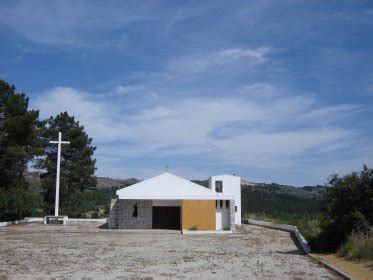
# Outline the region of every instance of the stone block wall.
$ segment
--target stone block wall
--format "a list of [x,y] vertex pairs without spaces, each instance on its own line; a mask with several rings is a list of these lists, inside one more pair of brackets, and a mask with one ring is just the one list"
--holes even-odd
[[[109,228],[128,229],[152,229],[152,200],[130,200],[112,199],[111,202],[109,218]],[[135,204],[137,207],[137,217],[134,217]]]

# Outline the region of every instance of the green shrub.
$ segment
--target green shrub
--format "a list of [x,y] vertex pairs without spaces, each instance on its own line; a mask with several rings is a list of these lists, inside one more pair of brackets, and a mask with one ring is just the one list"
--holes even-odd
[[335,175],[330,176],[328,183],[325,188],[323,194],[323,198],[321,206],[321,231],[310,244],[312,251],[327,251],[334,252],[348,241],[350,235],[354,232],[359,232],[367,234],[369,232],[369,228],[373,223],[372,199],[373,175],[373,169],[364,165],[362,171],[358,172],[353,172],[342,177]]
[[22,219],[27,216],[30,216],[35,208],[34,208],[37,203],[35,203],[36,199],[32,193],[28,191],[26,187],[14,187],[4,191],[0,190],[0,221],[11,221],[19,219]]
[[361,232],[353,232],[348,238],[346,243],[342,245],[339,251],[339,255],[345,257],[346,259],[363,260],[373,260],[373,228],[371,228],[370,232],[366,234],[367,233]]
[[353,232],[369,233],[369,224],[362,213],[355,210],[345,215],[337,217],[333,220],[324,219],[323,223],[321,227],[321,232],[315,238],[310,241],[311,250],[314,251],[335,252],[340,246],[346,242],[348,238]]
[[230,227],[224,227],[223,230],[225,231],[229,231],[230,229]]
[[197,226],[193,226],[188,230],[194,231],[198,230]]

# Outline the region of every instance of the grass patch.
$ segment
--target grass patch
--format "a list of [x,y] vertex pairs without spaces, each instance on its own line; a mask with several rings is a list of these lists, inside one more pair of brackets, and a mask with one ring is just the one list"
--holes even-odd
[[197,226],[193,226],[189,228],[189,230],[194,231],[198,230]]
[[352,260],[365,260],[363,261],[373,260],[373,230],[372,228],[368,234],[361,233],[355,232],[350,235],[346,243],[342,245],[338,253],[341,256],[347,259]]

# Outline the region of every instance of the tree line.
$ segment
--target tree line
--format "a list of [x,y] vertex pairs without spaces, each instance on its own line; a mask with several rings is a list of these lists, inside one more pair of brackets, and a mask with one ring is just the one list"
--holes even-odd
[[[244,217],[272,222],[296,225],[309,242],[313,251],[334,251],[343,247],[345,252],[347,247],[351,248],[348,254],[352,256],[353,254],[365,256],[361,258],[373,259],[373,169],[364,165],[361,171],[349,173],[343,176],[337,175],[330,176],[327,183],[323,186],[298,188],[273,184],[264,184],[257,186],[241,186],[242,212]],[[361,246],[361,251],[370,253],[358,253]],[[310,192],[315,189],[318,192]]]
[[[84,197],[85,191],[96,186],[96,180],[94,176],[95,166],[95,160],[93,156],[96,147],[92,145],[92,139],[88,136],[83,127],[75,118],[66,112],[62,112],[55,116],[51,116],[47,119],[41,120],[39,116],[39,110],[29,110],[29,98],[23,93],[17,93],[14,86],[9,84],[3,80],[0,80],[0,221],[19,219],[31,215],[37,210],[39,215],[52,214],[54,209],[55,183],[57,152],[57,145],[49,144],[49,140],[57,140],[58,132],[62,132],[63,138],[70,140],[70,145],[64,145],[61,155],[60,207],[61,215],[80,216],[79,209]],[[39,196],[30,190],[30,185],[26,177],[28,169],[32,169],[40,173],[41,183],[41,192]]]

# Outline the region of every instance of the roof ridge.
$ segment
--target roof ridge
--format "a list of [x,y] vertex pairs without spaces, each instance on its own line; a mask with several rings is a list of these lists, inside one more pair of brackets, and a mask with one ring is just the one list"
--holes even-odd
[[164,172],[160,174],[152,177],[145,180],[124,188],[117,190],[116,194],[122,197],[147,197],[151,196],[158,197],[171,197],[169,196],[178,197],[191,197],[195,196],[204,197],[211,197],[217,195],[215,191],[195,183],[189,180],[169,172]]

